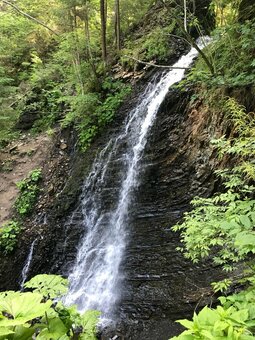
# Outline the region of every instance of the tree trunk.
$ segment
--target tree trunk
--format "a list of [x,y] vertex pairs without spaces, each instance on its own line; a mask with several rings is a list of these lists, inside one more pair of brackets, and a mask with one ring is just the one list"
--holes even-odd
[[101,39],[102,57],[103,61],[106,62],[107,56],[106,39],[106,14],[105,16],[106,11],[105,4],[105,0],[100,0],[100,6],[101,24]]
[[187,33],[187,4],[186,0],[184,0],[183,6],[184,8],[184,29]]
[[121,47],[120,36],[120,5],[119,0],[115,0],[115,29],[116,45],[118,51],[120,51]]
[[91,47],[89,46],[91,45],[90,40],[89,20],[89,12],[88,8],[87,1],[85,1],[84,22],[85,35],[86,41],[86,46],[88,58],[90,58],[92,59]]

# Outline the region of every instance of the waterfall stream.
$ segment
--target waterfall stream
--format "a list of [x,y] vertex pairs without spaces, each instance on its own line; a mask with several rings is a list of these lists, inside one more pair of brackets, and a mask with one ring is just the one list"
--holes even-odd
[[[189,67],[198,53],[193,47],[188,54],[180,58],[171,71],[162,75],[159,81],[153,80],[142,94],[136,107],[130,112],[120,133],[111,139],[95,160],[91,171],[84,183],[79,205],[75,212],[82,213],[84,236],[79,245],[76,260],[69,275],[70,289],[65,299],[66,304],[76,303],[80,311],[84,311],[88,309],[96,309],[101,311],[104,317],[111,317],[121,292],[121,281],[122,275],[120,266],[128,242],[129,224],[128,216],[133,200],[133,193],[139,184],[140,162],[143,156],[143,152],[146,145],[150,130],[156,118],[157,112],[171,85],[180,81],[184,77],[185,68]],[[119,171],[114,171],[114,164],[118,164]],[[109,192],[112,185],[111,199]]]
[[24,285],[25,281],[26,283],[27,278],[30,268],[31,262],[33,257],[34,247],[37,241],[37,237],[32,243],[30,247],[30,249],[24,266],[22,271],[20,284],[20,288],[23,289]]

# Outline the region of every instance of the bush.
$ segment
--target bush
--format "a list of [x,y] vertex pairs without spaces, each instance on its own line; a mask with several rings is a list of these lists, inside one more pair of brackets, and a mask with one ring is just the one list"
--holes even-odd
[[28,215],[32,212],[38,196],[40,190],[39,189],[38,184],[42,176],[42,174],[41,169],[35,169],[30,173],[28,177],[21,181],[17,183],[17,187],[19,188],[20,192],[19,196],[18,197],[15,202],[15,207],[18,213],[22,216]]
[[[102,91],[101,96],[96,93],[90,93],[69,98],[70,102],[70,111],[62,121],[62,127],[66,127],[71,124],[73,124],[78,132],[79,142],[81,149],[85,151],[99,132],[100,132],[105,125],[112,121],[113,117],[125,98],[131,91],[131,87],[124,84],[120,81],[113,81],[110,77],[105,79],[102,85]],[[106,94],[104,97],[104,91]]]
[[88,311],[83,314],[78,313],[76,306],[64,306],[60,299],[68,291],[67,280],[58,275],[38,275],[25,284],[25,288],[29,288],[30,292],[17,292],[9,291],[0,293],[0,311],[1,315],[0,326],[0,339],[8,340],[17,339],[39,339],[44,340],[48,339],[57,340],[59,339],[96,340],[96,327],[100,313],[97,311]]
[[5,255],[13,251],[17,241],[17,236],[19,235],[21,228],[18,222],[12,220],[10,221],[5,223],[0,229],[0,248],[1,250]]
[[255,67],[254,51],[255,47],[254,38],[255,23],[254,20],[243,23],[236,23],[224,28],[217,29],[214,33],[214,42],[203,50],[213,65],[215,72],[214,76],[211,74],[201,56],[188,77],[189,80],[197,84],[197,82],[204,83],[209,87],[224,86],[231,87],[251,85],[255,83]]

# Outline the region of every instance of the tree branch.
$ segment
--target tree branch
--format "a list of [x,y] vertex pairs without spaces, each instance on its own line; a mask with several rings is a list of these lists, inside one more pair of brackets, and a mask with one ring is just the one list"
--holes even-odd
[[165,65],[160,65],[152,63],[146,62],[140,60],[130,56],[124,55],[124,57],[131,59],[137,62],[145,65],[159,68],[163,68],[178,69],[184,69],[186,70],[190,68],[182,67],[177,67]]
[[46,24],[39,20],[33,17],[27,13],[26,13],[23,11],[18,7],[12,3],[6,0],[0,0],[7,5],[11,6],[14,9],[19,13],[24,16],[35,22],[40,25],[47,29],[54,34],[58,36],[59,36],[59,34],[46,25]]

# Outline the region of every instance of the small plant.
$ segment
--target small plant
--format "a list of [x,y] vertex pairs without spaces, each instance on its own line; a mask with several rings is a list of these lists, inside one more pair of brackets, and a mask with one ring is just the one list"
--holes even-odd
[[70,105],[71,105],[71,110],[62,121],[62,127],[66,127],[71,124],[73,124],[78,132],[79,144],[82,150],[85,151],[99,132],[109,123],[113,120],[114,115],[126,97],[131,91],[131,87],[119,81],[114,81],[109,77],[104,80],[102,85],[102,89],[106,94],[102,93],[101,97],[95,93],[89,93],[85,95],[78,95],[72,98]]
[[224,293],[228,290],[232,283],[232,280],[228,279],[224,279],[224,280],[217,282],[212,282],[211,285],[215,293],[219,292]]
[[[174,231],[180,229],[184,255],[195,263],[200,259],[210,256],[216,264],[221,266],[226,270],[232,270],[236,263],[245,262],[249,270],[243,271],[240,283],[245,288],[239,293],[233,295],[220,297],[219,300],[221,305],[214,309],[206,307],[201,310],[198,314],[194,313],[193,320],[178,320],[187,330],[177,337],[171,338],[176,340],[197,339],[219,339],[242,340],[255,339],[255,323],[254,304],[255,298],[254,271],[255,237],[255,214],[254,185],[255,176],[254,155],[254,146],[255,128],[253,114],[248,112],[233,98],[225,98],[222,109],[234,133],[228,137],[224,136],[212,141],[218,152],[218,158],[222,159],[228,155],[237,160],[234,167],[217,170],[216,173],[225,189],[223,193],[215,193],[213,197],[205,198],[196,198],[192,200],[193,210],[185,214],[183,223],[174,227]],[[222,281],[212,283],[214,292],[220,292],[226,295],[232,283],[228,278]]]
[[13,251],[17,241],[17,237],[21,229],[20,225],[16,221],[10,220],[12,221],[7,222],[1,227],[0,232],[0,248],[1,250],[5,255]]
[[35,169],[30,173],[28,177],[21,181],[17,183],[17,187],[19,188],[20,192],[20,193],[15,203],[15,207],[18,213],[23,216],[28,215],[31,213],[37,200],[38,195],[40,190],[39,189],[38,184],[41,178],[41,169]]
[[64,306],[60,300],[66,293],[68,289],[68,283],[66,279],[56,275],[38,275],[24,285],[32,291],[26,292],[19,292],[9,291],[0,293],[0,339],[10,340],[21,339],[35,339],[48,340],[46,339],[59,340],[78,339],[96,340],[96,326],[101,312],[90,310],[82,314],[78,313],[76,306]]

